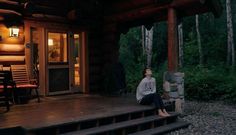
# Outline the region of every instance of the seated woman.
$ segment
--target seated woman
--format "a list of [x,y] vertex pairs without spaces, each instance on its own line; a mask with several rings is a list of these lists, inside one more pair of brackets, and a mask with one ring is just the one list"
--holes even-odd
[[156,93],[156,83],[155,78],[152,77],[152,73],[151,69],[147,68],[146,68],[143,73],[143,77],[144,77],[137,87],[136,96],[138,103],[142,105],[147,105],[154,104],[156,109],[158,110],[158,115],[162,117],[170,116],[166,111],[164,107],[163,101],[162,100],[159,94]]

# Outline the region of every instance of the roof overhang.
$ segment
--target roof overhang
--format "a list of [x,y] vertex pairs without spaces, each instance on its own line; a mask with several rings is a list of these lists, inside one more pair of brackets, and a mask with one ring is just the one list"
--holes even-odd
[[[57,20],[54,18],[63,18],[69,21],[75,21],[79,22],[84,21],[84,23],[92,23],[100,21],[105,20],[105,23],[125,24],[130,26],[135,25],[147,24],[147,22],[152,22],[165,21],[167,18],[168,8],[174,8],[177,12],[179,18],[208,12],[212,12],[216,17],[220,16],[222,12],[222,8],[220,0],[111,0],[71,0],[53,0],[47,1],[33,0],[29,0],[26,2],[19,2],[16,0],[0,0],[0,17],[6,20],[11,17],[10,21],[14,20],[14,18],[20,19],[29,18],[37,18],[38,21],[44,18],[53,20]],[[8,13],[5,12],[8,11]]]
[[215,17],[219,17],[220,16],[222,12],[222,8],[221,4],[219,0],[130,0],[126,2],[124,1],[123,1],[119,3],[113,3],[107,11],[107,13],[105,17],[104,18],[106,23],[117,23],[129,25],[139,25],[144,24],[148,22],[156,22],[163,21],[167,20],[168,10],[169,8],[173,8],[176,9],[179,18],[190,16],[197,14],[200,14],[208,12],[212,12],[215,16]]

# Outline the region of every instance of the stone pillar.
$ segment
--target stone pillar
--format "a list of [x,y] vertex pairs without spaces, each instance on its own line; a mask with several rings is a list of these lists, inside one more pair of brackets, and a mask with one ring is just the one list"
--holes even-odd
[[[163,81],[164,81],[163,86],[165,97],[166,97],[171,101],[175,101],[175,111],[181,113],[183,112],[184,106],[184,73],[178,72],[175,73],[165,72],[163,78],[164,78]],[[168,96],[165,95],[169,94],[168,95]]]

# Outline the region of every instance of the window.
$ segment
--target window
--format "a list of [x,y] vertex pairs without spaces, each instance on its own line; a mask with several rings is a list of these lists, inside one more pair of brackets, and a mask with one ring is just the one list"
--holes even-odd
[[48,33],[48,62],[51,63],[64,63],[68,62],[68,58],[67,35],[66,33]]

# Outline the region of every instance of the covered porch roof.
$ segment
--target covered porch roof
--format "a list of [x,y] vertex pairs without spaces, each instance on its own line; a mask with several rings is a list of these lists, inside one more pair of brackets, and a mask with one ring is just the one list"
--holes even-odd
[[150,22],[150,23],[162,21],[166,21],[168,17],[168,9],[173,8],[178,12],[177,16],[179,17],[177,18],[182,18],[186,16],[192,16],[190,15],[200,14],[208,12],[212,12],[213,13],[215,17],[219,17],[222,11],[222,7],[221,6],[220,1],[216,0],[128,0],[130,1],[115,2],[110,5],[105,9],[106,11],[104,16],[105,20],[106,21],[110,23],[123,23],[131,25],[139,25],[144,24]]
[[105,21],[105,23],[129,23],[129,25],[139,25],[145,23],[149,23],[167,20],[167,13],[169,8],[173,8],[179,11],[177,16],[181,17],[208,12],[213,12],[216,17],[220,15],[222,11],[222,8],[219,0],[111,0],[113,1],[107,0],[49,0],[51,1],[33,0],[22,1],[16,0],[0,0],[0,21],[4,21],[11,22],[15,20],[21,21],[21,19],[28,18],[35,19],[39,18],[44,19],[60,20],[79,23],[78,22],[94,23],[94,20]]

